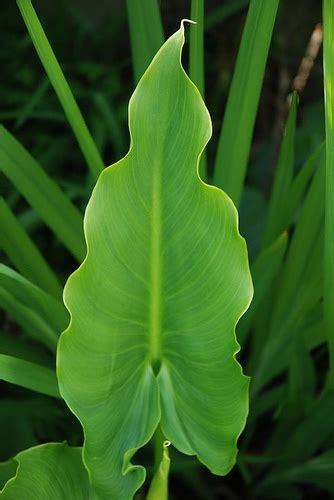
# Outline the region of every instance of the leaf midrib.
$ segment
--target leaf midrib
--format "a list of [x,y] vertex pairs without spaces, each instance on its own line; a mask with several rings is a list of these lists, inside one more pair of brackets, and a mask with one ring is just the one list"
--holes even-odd
[[150,361],[153,367],[161,360],[161,345],[160,343],[161,337],[161,261],[161,182],[160,173],[157,164],[153,168],[152,199],[151,224],[151,265],[150,288],[149,328],[149,353]]

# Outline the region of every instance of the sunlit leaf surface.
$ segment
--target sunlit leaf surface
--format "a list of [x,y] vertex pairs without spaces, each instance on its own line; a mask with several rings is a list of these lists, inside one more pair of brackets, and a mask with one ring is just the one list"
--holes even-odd
[[59,342],[57,365],[61,393],[84,427],[85,434],[84,457],[96,494],[101,498],[130,499],[145,479],[145,470],[130,463],[133,453],[149,441],[160,420],[164,436],[183,453],[196,456],[214,473],[224,475],[232,468],[236,457],[236,441],[244,425],[248,407],[248,382],[234,356],[239,348],[234,333],[236,322],[249,305],[252,289],[245,242],[239,235],[236,210],[231,201],[221,190],[203,183],[196,172],[200,155],[211,134],[210,118],[198,91],[183,71],[180,60],[185,33],[182,27],[165,43],[142,78],[130,102],[129,119],[131,146],[128,155],[102,173],[92,195],[85,215],[85,232],[88,251],[84,263],[70,278],[65,289],[65,301],[73,319]]
[[89,500],[93,498],[90,494],[90,488],[87,471],[84,468],[81,457],[81,448],[71,448],[65,443],[48,443],[48,444],[35,447],[19,453],[12,462],[16,463],[16,473],[6,483],[4,488],[0,493],[1,499],[6,500],[22,499],[29,500],[64,499]]

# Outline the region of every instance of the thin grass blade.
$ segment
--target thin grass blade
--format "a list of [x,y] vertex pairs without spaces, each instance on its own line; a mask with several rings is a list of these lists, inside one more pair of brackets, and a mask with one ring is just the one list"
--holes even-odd
[[85,246],[83,232],[83,219],[82,215],[55,183],[45,172],[39,164],[15,138],[7,131],[5,127],[0,126],[0,169],[5,175],[15,186],[41,218],[50,228],[76,259],[81,260],[85,254]]
[[330,388],[334,389],[334,279],[334,121],[334,17],[334,0],[324,0],[323,5],[324,37],[324,80],[325,102],[326,147],[326,181],[325,204],[325,242],[324,265],[325,274],[324,285],[324,314],[325,326],[328,340],[330,365],[329,363],[328,382]]
[[[205,80],[204,67],[205,69],[204,60],[204,0],[192,0],[191,5],[191,10],[190,19],[196,23],[196,25],[190,27],[189,63],[189,71],[191,80],[195,83],[203,98],[205,101]],[[204,152],[200,160],[199,171],[200,177],[205,181],[207,178],[207,170],[206,153]]]
[[323,235],[324,199],[324,169],[322,165],[315,175],[302,208],[289,249],[275,299],[275,306],[271,314],[269,323],[266,327],[266,337],[263,341],[262,351],[252,353],[250,364],[254,367],[251,389],[253,396],[257,393],[276,371],[276,367],[281,363],[281,358],[288,355],[292,345],[294,335],[301,334],[301,326],[306,315],[320,300],[322,295],[323,279],[322,267],[323,263]]
[[127,0],[127,7],[133,66],[135,81],[137,83],[151,62],[154,56],[164,42],[164,35],[160,12],[159,5],[157,0],[144,0],[140,2],[137,0]]
[[214,184],[224,189],[238,206],[244,182],[253,131],[269,48],[275,19],[280,0],[251,0],[231,85],[219,140],[214,169]]
[[249,0],[231,0],[226,4],[220,5],[216,7],[210,12],[205,17],[205,29],[208,30],[217,25],[225,21],[229,17],[237,13],[248,5]]
[[0,237],[0,247],[7,255],[10,260],[24,276],[43,289],[58,298],[62,298],[62,290],[57,277],[44,258],[37,247],[26,232],[2,197],[0,197],[0,224],[1,228]]
[[288,227],[293,220],[294,215],[298,207],[315,170],[324,150],[324,143],[319,145],[305,162],[298,173],[295,177],[292,182],[290,191],[288,195],[289,196],[285,196],[286,200],[286,207],[284,211],[284,221],[283,226]]
[[40,59],[52,85],[64,110],[66,116],[82,151],[93,178],[96,179],[104,167],[103,161],[85,122],[71,90],[66,80],[62,70],[50,45],[46,35],[39,20],[30,0],[17,0],[17,4]]
[[54,358],[50,353],[45,350],[44,346],[32,341],[25,336],[15,333],[15,334],[0,330],[0,353],[42,365],[47,367],[52,368],[54,364]]
[[32,337],[54,351],[57,343],[58,337],[60,333],[68,323],[68,314],[63,304],[36,286],[8,267],[0,264],[0,306],[11,315],[11,316],[22,328],[26,332]]
[[292,96],[289,114],[276,168],[274,180],[269,205],[267,220],[264,235],[263,247],[265,248],[273,242],[282,231],[286,229],[285,225],[286,221],[284,217],[286,202],[286,195],[290,190],[293,178],[294,160],[295,138],[297,107],[298,96],[295,91]]
[[52,397],[61,398],[59,393],[57,380],[55,372],[43,366],[11,356],[0,354],[0,379],[5,381]]

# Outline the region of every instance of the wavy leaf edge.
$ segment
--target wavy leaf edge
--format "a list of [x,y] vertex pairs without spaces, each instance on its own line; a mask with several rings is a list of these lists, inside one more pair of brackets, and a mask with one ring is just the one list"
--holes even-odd
[[[184,76],[189,82],[203,104],[208,118],[208,135],[198,155],[196,163],[196,172],[198,179],[206,190],[219,192],[225,199],[234,215],[237,235],[239,239],[239,244],[243,246],[243,254],[248,263],[248,253],[245,239],[241,235],[239,231],[239,219],[238,212],[231,198],[222,189],[204,182],[200,176],[199,172],[200,160],[204,150],[212,136],[212,124],[210,115],[199,91],[186,72],[182,64],[182,52],[185,41],[184,28],[185,23],[197,24],[193,21],[188,19],[182,19],[179,30],[169,37],[157,53],[139,81],[129,101],[128,108],[128,126],[130,141],[129,150],[121,159],[105,168],[101,173],[94,187],[90,198],[86,207],[84,218],[84,234],[86,246],[86,256],[80,265],[69,277],[66,283],[63,294],[63,300],[70,316],[70,320],[68,326],[62,333],[58,343],[56,371],[58,376],[59,371],[58,354],[59,346],[62,338],[70,333],[72,322],[72,313],[67,303],[66,295],[68,283],[72,276],[79,274],[89,258],[90,252],[90,245],[87,239],[87,224],[90,207],[95,201],[97,188],[104,178],[112,169],[120,164],[131,154],[133,147],[133,136],[131,128],[131,111],[132,103],[136,98],[138,89],[149,76],[155,61],[158,57],[165,44],[173,38],[181,35],[182,41],[180,45],[179,64]],[[135,448],[128,449],[124,454],[123,459],[122,476],[127,475],[130,471],[139,470],[143,471],[143,479],[138,487],[142,486],[146,478],[146,470],[144,466],[131,463],[131,459],[136,452],[150,442],[159,424],[161,424],[163,433],[173,446],[181,452],[190,456],[194,456],[215,475],[226,475],[234,467],[234,462],[223,474],[211,469],[202,457],[196,453],[189,453],[174,444],[171,438],[164,431],[163,425],[161,423],[161,404],[160,389],[158,386],[159,396],[159,418],[155,427],[148,438]],[[233,335],[236,347],[233,358],[239,369],[240,374],[247,385],[247,396],[245,416],[242,427],[235,440],[235,446],[244,428],[247,420],[249,403],[248,388],[251,377],[245,375],[237,356],[241,348],[236,336],[236,325],[247,310],[252,300],[254,291],[250,273],[249,274],[251,288],[248,299],[240,309],[239,313],[235,322]],[[79,421],[82,427],[85,439],[86,441],[86,432],[83,423],[78,415],[68,402],[64,396],[61,384],[59,384],[60,393],[71,411]],[[85,443],[82,449],[82,458],[84,465],[87,470],[90,482],[91,482],[91,473],[85,459]],[[152,372],[157,380],[159,374],[155,374],[151,365]]]

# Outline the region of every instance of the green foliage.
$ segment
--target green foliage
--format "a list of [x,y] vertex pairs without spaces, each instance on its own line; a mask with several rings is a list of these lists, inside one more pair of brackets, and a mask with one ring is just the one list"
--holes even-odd
[[168,450],[170,443],[168,440],[163,443],[163,451],[161,461],[151,483],[149,491],[148,490],[147,500],[168,500],[168,477],[170,466],[170,460]]
[[84,257],[84,244],[82,228],[82,218],[79,212],[57,185],[44,171],[38,163],[10,133],[2,126],[0,126],[0,159],[1,165],[0,169],[11,181],[36,211],[39,215],[74,256],[80,260]]
[[[130,102],[129,115],[131,145],[128,156],[104,171],[96,185],[85,215],[85,230],[88,252],[84,263],[70,278],[65,289],[64,300],[71,314],[71,323],[59,342],[57,362],[61,394],[82,423],[85,433],[84,457],[91,474],[92,484],[101,497],[129,498],[144,480],[143,470],[129,464],[130,456],[150,439],[160,419],[163,435],[184,454],[195,455],[216,474],[225,474],[232,468],[236,454],[236,440],[244,425],[247,412],[247,382],[234,358],[238,348],[234,335],[235,324],[249,304],[252,292],[245,245],[237,230],[236,212],[231,202],[222,191],[202,183],[196,174],[198,158],[210,136],[211,128],[208,113],[197,91],[180,66],[180,54],[184,40],[183,26],[163,46],[142,78]],[[162,100],[159,90],[164,85],[165,92]],[[149,111],[159,108],[159,115]],[[129,238],[137,244],[129,246]],[[116,432],[122,425],[123,433]]]
[[[101,5],[89,14],[63,1],[40,12],[70,82],[69,87],[30,0],[17,0],[18,9],[3,9],[3,79],[0,136],[0,250],[0,305],[3,319],[0,334],[0,376],[3,393],[0,410],[0,497],[7,499],[130,499],[135,497],[155,500],[185,497],[212,500],[223,497],[303,499],[305,490],[316,498],[334,494],[333,371],[333,77],[333,0],[323,1],[325,112],[313,89],[321,80],[317,62],[309,82],[310,90],[299,96],[284,85],[280,69],[284,51],[289,52],[288,72],[297,65],[305,49],[302,34],[294,39],[285,26],[301,15],[300,29],[308,39],[307,22],[294,4],[289,4],[288,23],[284,17],[286,5],[275,0],[228,0],[222,5],[195,0],[169,8],[155,0],[124,1],[119,11],[112,5],[112,16],[94,20],[94,14],[110,7]],[[189,75],[197,87],[187,78],[180,63],[183,41],[183,28],[164,43],[164,28],[171,33],[182,17],[189,17],[198,24],[189,26]],[[252,291],[244,240],[239,235],[237,212],[228,196],[208,183],[212,182],[226,191],[240,207],[240,229],[248,244],[255,297],[244,316]],[[129,105],[130,151],[123,159],[127,144],[127,103],[132,88],[131,63],[137,87]],[[211,122],[202,100],[205,91],[215,131],[207,152],[202,151],[211,134]],[[263,81],[266,88],[253,144],[252,137]],[[13,32],[21,14],[30,35]],[[233,77],[227,72],[234,64],[233,51],[242,35]],[[251,377],[248,419],[248,378],[242,374],[239,360]],[[64,280],[83,261],[65,286],[65,308],[61,297]],[[82,151],[72,146],[66,118]],[[102,156],[115,163],[105,170]],[[222,127],[219,109],[226,99]],[[36,49],[46,75],[32,49],[30,39]],[[100,177],[91,195],[92,180]],[[83,223],[82,211],[90,198]],[[278,130],[287,121],[281,139]],[[228,479],[214,476],[230,472]],[[88,167],[83,169],[81,152]]]
[[69,498],[87,500],[91,498],[88,476],[81,459],[81,450],[78,448],[72,448],[65,444],[50,443],[29,449],[18,454],[14,459],[17,464],[16,475],[8,481],[3,489],[0,493],[2,498],[12,500],[15,498],[25,498],[28,500],[33,500],[45,498],[55,498],[53,499]]
[[126,0],[127,4],[130,36],[132,53],[133,68],[136,83],[138,82],[150,63],[155,54],[164,42],[164,37],[162,24],[158,2],[157,0],[147,0],[141,3],[135,0]]
[[0,221],[2,230],[0,236],[0,246],[7,255],[10,260],[22,274],[50,293],[58,298],[62,296],[62,291],[58,279],[36,246],[10,209],[3,198],[0,198]]
[[214,184],[227,191],[226,192],[238,206],[244,181],[255,120],[269,47],[278,6],[280,0],[251,0],[232,81],[220,134],[214,169]]
[[329,344],[330,368],[328,375],[328,383],[331,389],[334,389],[334,310],[333,306],[334,294],[334,254],[333,250],[334,240],[334,136],[333,110],[334,104],[333,94],[334,90],[334,67],[333,63],[334,51],[334,2],[331,0],[324,0],[323,8],[324,26],[324,79],[325,101],[326,144],[326,179],[325,226],[324,289],[324,323]]
[[62,71],[49,43],[31,3],[31,0],[17,0],[17,4],[20,10],[37,52],[50,80],[61,103],[69,123],[71,126],[93,176],[96,179],[104,167],[103,162],[88,129]]

